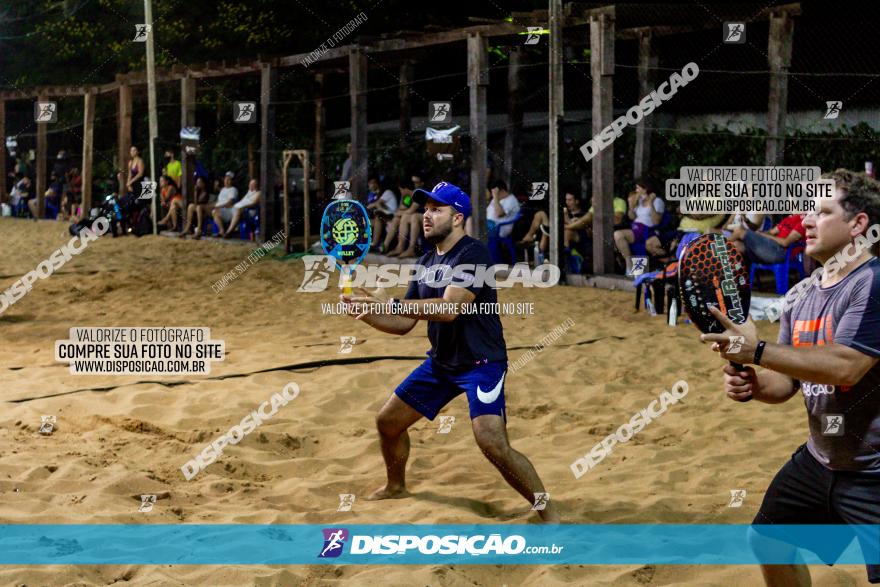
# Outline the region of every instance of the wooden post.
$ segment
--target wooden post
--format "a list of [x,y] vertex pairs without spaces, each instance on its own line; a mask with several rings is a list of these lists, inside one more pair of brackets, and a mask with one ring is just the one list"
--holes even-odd
[[82,200],[81,205],[83,212],[83,217],[88,217],[88,212],[92,206],[93,160],[93,147],[94,123],[96,100],[96,92],[94,88],[88,88],[84,96],[84,113],[83,146],[81,176],[82,186]]
[[325,140],[325,110],[323,102],[324,90],[324,73],[317,73],[315,76],[316,92],[315,107],[315,143],[314,147],[315,157],[316,198],[318,202],[323,202],[325,181],[323,165],[323,155]]
[[399,129],[399,144],[402,149],[406,149],[409,135],[412,129],[411,118],[411,106],[409,98],[410,92],[410,84],[413,79],[413,62],[410,60],[406,60],[400,65],[399,76],[400,85],[399,90],[400,118]]
[[[196,84],[196,79],[186,75],[181,80],[181,128],[195,126]],[[186,153],[185,149],[181,149],[180,153],[181,171],[180,187],[184,200],[184,211],[193,195],[195,182],[193,176],[195,168],[195,157]]]
[[[640,32],[639,41],[639,60],[638,79],[639,91],[638,95],[640,99],[648,94],[653,90],[656,67],[658,63],[658,58],[654,37],[650,30]],[[650,165],[650,151],[651,131],[644,117],[636,126],[636,142],[634,158],[634,177],[638,178],[646,172]]]
[[0,99],[0,141],[3,141],[0,144],[0,202],[5,202],[8,196],[6,187],[7,183],[6,147],[5,144],[5,100]]
[[775,165],[783,163],[783,158],[785,140],[788,85],[788,72],[791,62],[794,20],[787,11],[772,12],[769,19],[768,52],[768,60],[770,68],[770,78],[768,112],[768,135],[765,161],[767,165]]
[[487,180],[486,176],[487,162],[487,88],[489,80],[488,63],[488,42],[486,37],[478,34],[471,34],[467,38],[469,102],[469,120],[471,168],[470,194],[472,205],[473,228],[476,238],[485,242],[487,238],[486,214],[487,202],[486,194]]
[[256,165],[254,151],[254,144],[252,139],[248,141],[247,147],[248,165],[247,176],[247,181],[256,176]]
[[296,151],[284,150],[282,156],[283,202],[283,228],[285,243],[285,253],[291,253],[291,240],[289,218],[290,201],[289,194],[288,168],[291,159],[294,155]]
[[[42,218],[45,213],[45,192],[47,189],[47,123],[37,123],[36,173],[36,189],[38,212],[38,217]],[[39,101],[48,101],[48,95],[42,93],[38,98]]]
[[304,241],[303,247],[305,252],[309,252],[310,240],[310,178],[309,155],[308,150],[301,150],[298,155],[303,167],[303,198],[304,217],[303,221]]
[[284,217],[284,228],[286,252],[291,252],[292,248],[291,242],[289,212],[290,208],[289,199],[289,192],[288,169],[292,157],[297,156],[303,168],[303,198],[304,217],[303,221],[304,237],[304,251],[308,253],[310,242],[310,220],[309,216],[310,204],[310,171],[309,154],[307,150],[285,150],[283,153],[282,171],[284,183],[283,195]]
[[367,179],[368,172],[367,99],[366,91],[368,87],[367,78],[368,68],[366,56],[362,48],[354,44],[349,54],[349,75],[351,110],[351,141],[352,175],[350,185],[350,189],[355,199],[366,201]]
[[261,63],[261,121],[260,174],[260,188],[262,195],[260,202],[260,242],[264,242],[267,238],[267,232],[275,226],[274,218],[276,197],[274,191],[274,162],[269,151],[275,138],[275,124],[274,108],[271,104],[274,100],[277,77],[277,69],[271,63]]
[[563,117],[563,99],[564,93],[562,61],[563,55],[562,30],[565,18],[563,13],[561,0],[551,0],[549,7],[549,99],[548,110],[549,140],[548,151],[549,211],[550,233],[550,263],[561,268],[565,262],[562,254],[563,244],[563,235],[561,207],[564,203],[560,194],[559,175],[559,138],[560,124]]
[[520,71],[521,47],[512,47],[509,52],[507,107],[507,125],[505,133],[504,156],[504,179],[512,191],[514,182],[513,173],[515,162],[518,158],[523,117],[520,86]]
[[[612,122],[613,108],[614,40],[615,33],[614,12],[590,16],[591,75],[592,79],[592,135],[596,136]],[[597,153],[592,159],[592,187],[594,214],[593,227],[593,267],[595,275],[612,273],[614,269],[613,238],[613,143]]]
[[[117,137],[118,159],[117,166],[119,171],[123,171],[123,178],[127,177],[127,163],[129,156],[129,151],[132,144],[132,91],[131,87],[124,76],[119,75],[117,78],[122,85],[119,86],[117,108]],[[120,189],[124,189],[124,185],[119,185]]]

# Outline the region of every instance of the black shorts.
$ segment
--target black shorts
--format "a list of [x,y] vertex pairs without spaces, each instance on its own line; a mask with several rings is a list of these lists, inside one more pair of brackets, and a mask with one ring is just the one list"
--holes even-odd
[[[831,471],[815,459],[804,444],[792,454],[792,458],[779,471],[769,486],[760,509],[753,522],[755,531],[761,535],[760,525],[779,524],[841,525],[845,524],[880,525],[880,474],[854,471]],[[849,544],[806,541],[794,545],[813,552],[828,564],[833,564]],[[866,564],[869,583],[880,583],[880,564]],[[877,550],[877,540],[864,538],[854,531],[853,538],[858,538],[863,552],[868,548]],[[876,561],[877,552],[872,554]]]

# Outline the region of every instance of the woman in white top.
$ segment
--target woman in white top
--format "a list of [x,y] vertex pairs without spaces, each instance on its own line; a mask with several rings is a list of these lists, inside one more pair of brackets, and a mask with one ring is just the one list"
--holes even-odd
[[243,198],[232,206],[233,211],[233,215],[228,228],[222,237],[227,238],[231,237],[238,227],[241,216],[245,209],[259,206],[261,194],[260,190],[258,189],[259,185],[257,179],[251,179],[248,186],[248,191]]
[[653,255],[662,254],[662,249],[658,249],[659,245],[659,239],[648,240],[654,233],[654,228],[659,225],[665,211],[665,202],[654,193],[652,184],[646,178],[640,178],[636,183],[636,190],[628,195],[629,207],[628,216],[633,221],[630,228],[615,230],[614,235],[615,245],[625,260],[627,276],[631,273],[632,266],[630,245],[634,243],[645,243],[649,253]]

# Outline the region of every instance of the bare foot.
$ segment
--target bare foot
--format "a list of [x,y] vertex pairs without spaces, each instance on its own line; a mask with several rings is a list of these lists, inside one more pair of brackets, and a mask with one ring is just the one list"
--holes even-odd
[[558,524],[562,522],[559,515],[555,508],[548,505],[548,507],[543,510],[539,510],[538,513],[541,519],[540,523],[545,524]]
[[390,499],[398,499],[410,495],[404,486],[393,488],[388,488],[388,486],[384,486],[377,490],[365,499],[371,501]]
[[391,257],[395,257],[399,256],[404,252],[400,249],[396,249],[387,253],[386,252],[386,256]]
[[406,251],[402,252],[399,256],[402,258],[406,258],[415,257],[416,253],[414,249],[409,249]]

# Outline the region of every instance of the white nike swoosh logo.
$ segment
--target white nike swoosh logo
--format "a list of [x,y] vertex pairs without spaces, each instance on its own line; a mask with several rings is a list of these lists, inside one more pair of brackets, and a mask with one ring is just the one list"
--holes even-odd
[[499,381],[491,391],[486,392],[481,390],[479,384],[477,387],[477,396],[480,401],[486,404],[489,404],[495,401],[499,396],[501,392],[506,372],[505,372]]

